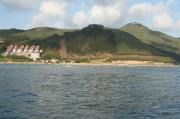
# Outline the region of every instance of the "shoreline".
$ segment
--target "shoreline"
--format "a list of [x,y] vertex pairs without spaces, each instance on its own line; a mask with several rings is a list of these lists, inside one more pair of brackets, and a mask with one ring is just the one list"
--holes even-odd
[[163,67],[179,67],[180,65],[173,64],[169,63],[155,62],[138,61],[133,62],[135,61],[130,62],[128,61],[124,61],[120,63],[98,63],[100,62],[94,63],[48,63],[32,62],[0,62],[0,64],[13,64],[11,65],[15,64],[24,65],[24,64],[31,65],[70,65],[79,66],[77,65],[81,66],[85,65],[90,66],[155,66],[160,67],[158,66]]

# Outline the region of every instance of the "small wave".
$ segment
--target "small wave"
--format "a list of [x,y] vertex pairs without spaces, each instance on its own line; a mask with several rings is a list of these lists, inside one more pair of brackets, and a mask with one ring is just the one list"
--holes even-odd
[[11,92],[18,92],[20,90],[8,90]]
[[16,117],[0,117],[0,119],[24,119],[26,118]]
[[66,68],[70,68],[74,66],[68,65],[67,65],[62,67]]
[[5,108],[6,106],[1,105],[0,108],[1,110],[1,108]]
[[36,101],[30,100],[27,100],[23,102],[27,103],[34,103]]
[[12,96],[14,98],[19,97],[30,96],[37,97],[39,96],[33,93],[23,93],[18,95]]

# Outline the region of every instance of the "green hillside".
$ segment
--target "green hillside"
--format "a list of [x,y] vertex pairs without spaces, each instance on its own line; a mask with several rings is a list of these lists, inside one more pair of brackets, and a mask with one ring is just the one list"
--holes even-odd
[[73,54],[79,54],[83,55],[88,54],[94,54],[99,52],[102,53],[107,53],[105,52],[114,53],[116,50],[116,42],[114,36],[114,34],[112,30],[106,29],[103,26],[99,25],[91,25],[79,31],[73,32],[71,32],[65,33],[64,38],[65,38],[66,46],[68,53]]
[[12,34],[20,33],[24,32],[24,30],[16,29],[1,29],[0,32],[0,40],[3,41],[7,40]]
[[0,36],[5,36],[17,33],[21,33],[25,31],[24,30],[16,29],[1,29],[0,32]]
[[62,29],[47,27],[37,27],[39,28],[34,28],[26,31],[24,32],[13,34],[13,36],[17,37],[21,37],[21,38],[23,37],[31,39],[42,39],[47,38],[55,34],[60,35],[62,35],[66,32],[75,31],[72,29]]
[[0,44],[0,50],[1,52],[5,50],[6,47],[10,44],[24,44],[37,45],[41,45],[44,51],[45,50],[50,50],[60,48],[56,46],[60,44],[59,43],[60,35],[63,35],[65,32],[70,31],[74,31],[74,29],[69,29],[71,30],[65,29],[61,29],[46,27],[37,27],[39,28],[35,28],[28,30],[19,30],[15,29],[5,30],[0,30],[0,40],[3,40],[4,42],[4,44]]
[[28,30],[19,30],[15,29],[5,30],[0,30],[0,40],[5,42],[0,43],[0,51],[3,52],[9,44],[40,45],[44,52],[43,57],[55,56],[56,57],[61,57],[60,55],[63,50],[66,56],[73,58],[74,56],[79,58],[83,57],[92,58],[92,57],[97,58],[99,57],[104,58],[111,57],[107,61],[116,60],[132,60],[154,60],[158,59],[158,61],[164,60],[165,61],[176,62],[180,62],[180,40],[176,38],[172,37],[160,32],[154,31],[140,24],[135,23],[131,23],[126,25],[119,29],[107,28],[101,25],[90,25],[80,30],[68,29],[61,29],[46,27],[41,27],[35,28]]
[[66,42],[66,47],[68,51],[68,53],[73,54],[80,54],[82,55],[102,53],[107,53],[119,55],[122,54],[127,54],[131,55],[138,54],[144,55],[155,54],[160,54],[160,52],[149,45],[145,44],[126,32],[114,29],[106,28],[100,25],[89,25],[89,26],[79,31],[73,32],[65,33],[64,37]]
[[24,30],[14,29],[1,29],[0,32],[0,41],[5,43],[0,43],[0,53],[4,51],[6,48],[8,44],[7,42],[3,42],[5,41],[13,34],[20,33],[24,32]]
[[172,53],[179,54],[180,56],[180,40],[179,40],[176,38],[169,36],[166,34],[156,31],[154,31],[146,27],[141,24],[135,23],[132,23],[128,24],[122,27],[120,30],[122,30],[132,35],[136,38],[143,42],[143,43],[151,45],[155,47],[164,51],[167,51]]

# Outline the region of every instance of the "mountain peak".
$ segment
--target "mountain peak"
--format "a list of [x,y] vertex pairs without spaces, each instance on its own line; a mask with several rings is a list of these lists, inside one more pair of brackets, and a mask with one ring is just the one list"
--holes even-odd
[[123,27],[136,27],[148,29],[149,28],[140,23],[136,22],[131,22],[133,23],[129,23]]
[[93,30],[104,29],[104,26],[103,25],[95,24],[91,24],[86,27],[81,30],[83,31],[90,30],[95,29]]

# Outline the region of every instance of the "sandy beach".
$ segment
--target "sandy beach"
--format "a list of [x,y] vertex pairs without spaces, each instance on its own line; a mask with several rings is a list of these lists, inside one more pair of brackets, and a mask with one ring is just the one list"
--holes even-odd
[[180,66],[180,65],[173,64],[169,63],[158,62],[148,61],[138,61],[130,60],[126,60],[124,61],[114,61],[111,63],[98,62],[82,63],[49,63],[33,62],[0,62],[0,64],[31,64],[36,65],[40,64],[44,65],[42,64],[58,65],[88,65],[101,66],[105,65],[106,66]]

